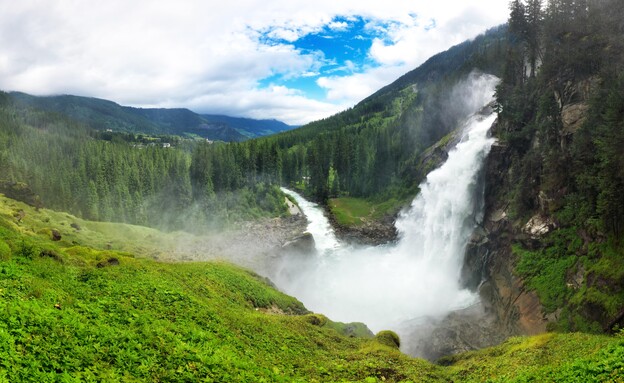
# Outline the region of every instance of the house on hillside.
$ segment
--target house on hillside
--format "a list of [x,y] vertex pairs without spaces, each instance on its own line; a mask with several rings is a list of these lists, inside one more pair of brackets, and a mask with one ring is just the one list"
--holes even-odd
[[171,148],[171,144],[169,143],[163,143],[162,146],[164,148]]

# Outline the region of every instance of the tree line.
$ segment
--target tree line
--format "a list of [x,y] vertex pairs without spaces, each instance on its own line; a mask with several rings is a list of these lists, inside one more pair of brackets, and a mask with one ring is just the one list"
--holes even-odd
[[39,196],[44,206],[69,212],[93,220],[125,222],[171,229],[180,228],[191,229],[257,217],[283,214],[285,210],[277,188],[256,184],[222,193],[215,193],[200,199],[192,186],[198,184],[197,174],[191,171],[191,150],[196,144],[169,136],[166,141],[174,143],[175,147],[165,148],[161,145],[145,145],[146,137],[117,133],[98,132],[63,115],[26,107],[18,107],[12,104],[10,98],[4,94],[0,99],[0,180],[5,184],[17,182],[24,183]]
[[[497,90],[497,100],[502,129],[502,138],[512,147],[515,173],[512,203],[519,216],[540,208],[540,199],[550,201],[549,212],[557,215],[562,223],[575,225],[597,235],[610,235],[621,236],[624,230],[624,178],[622,156],[624,145],[624,43],[624,11],[617,0],[551,0],[544,4],[539,0],[514,0],[510,3],[509,44],[502,81]],[[585,117],[584,124],[574,127],[564,124],[563,117],[574,111]]]

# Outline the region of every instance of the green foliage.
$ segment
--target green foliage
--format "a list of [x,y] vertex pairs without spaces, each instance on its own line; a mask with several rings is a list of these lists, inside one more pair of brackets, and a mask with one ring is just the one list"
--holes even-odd
[[8,244],[1,240],[0,241],[0,261],[5,261],[11,258],[11,249],[8,245]]
[[[443,381],[437,366],[393,352],[381,350],[369,351],[377,342],[356,338],[365,326],[332,322],[320,315],[309,315],[300,302],[273,289],[261,278],[253,273],[223,262],[174,264],[131,258],[129,254],[112,250],[98,250],[61,241],[52,243],[48,237],[34,234],[41,225],[57,223],[65,214],[27,208],[27,217],[17,226],[7,212],[22,205],[2,197],[0,208],[0,243],[19,250],[0,262],[0,341],[0,378],[9,381],[227,381],[237,382],[260,381],[297,382],[320,381],[375,381],[400,376],[417,381]],[[108,241],[117,243],[117,236],[129,230],[126,225],[80,222],[81,229],[87,232],[92,225],[110,225]],[[56,254],[57,258],[38,254]]]
[[544,241],[544,247],[537,250],[527,250],[518,245],[513,247],[513,251],[518,260],[515,271],[525,280],[526,286],[537,293],[546,312],[551,313],[559,310],[556,322],[550,326],[560,331],[579,331],[602,332],[606,324],[615,317],[624,304],[624,291],[619,287],[624,277],[624,268],[622,268],[622,247],[615,243],[583,243],[575,227],[553,231]]
[[407,203],[407,199],[402,198],[400,199],[395,196],[389,197],[385,196],[379,199],[369,200],[360,198],[350,197],[333,198],[328,201],[328,205],[333,216],[338,224],[345,226],[359,226],[364,224],[368,221],[372,221],[379,220],[387,216],[393,216],[403,206]]
[[[445,358],[441,362],[451,365],[452,377],[463,382],[616,382],[621,382],[624,371],[624,340],[620,338],[609,338],[602,336],[593,336],[585,334],[545,334],[530,338],[512,338],[499,346],[479,351],[466,353]],[[608,344],[603,344],[606,339]]]
[[[300,302],[275,290],[256,274],[223,262],[199,263],[166,263],[134,258],[127,252],[105,249],[109,243],[140,247],[149,254],[148,243],[156,244],[165,235],[151,229],[119,224],[82,221],[65,213],[30,207],[6,198],[0,198],[0,243],[11,249],[11,257],[0,262],[0,381],[99,381],[122,382],[132,381],[323,382],[435,382],[506,381],[567,381],[571,380],[602,381],[617,377],[622,371],[622,338],[575,334],[513,339],[495,348],[451,357],[455,365],[445,368],[405,356],[398,351],[399,338],[393,332],[381,331],[373,340],[365,325],[333,322],[320,314],[309,314]],[[70,222],[82,228],[74,233],[63,230],[63,240],[53,243],[47,234],[36,234],[46,227],[68,228]],[[11,213],[16,210],[25,210],[25,217],[18,223]],[[80,246],[73,244],[78,240],[86,245]]]
[[529,288],[536,290],[542,304],[546,311],[550,313],[563,306],[571,292],[566,283],[568,272],[576,263],[576,258],[573,253],[571,255],[561,248],[553,246],[542,251],[529,251],[523,250],[518,247],[514,247],[514,254],[519,257],[519,261],[516,267],[516,272],[520,274],[526,281]]
[[383,330],[375,335],[375,339],[380,343],[390,347],[397,348],[397,350],[400,346],[400,339],[398,335],[394,332],[389,330]]

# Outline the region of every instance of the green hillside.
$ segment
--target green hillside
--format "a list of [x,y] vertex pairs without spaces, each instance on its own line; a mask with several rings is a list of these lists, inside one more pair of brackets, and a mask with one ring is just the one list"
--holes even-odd
[[288,130],[294,128],[277,120],[258,120],[217,115],[200,115],[187,109],[177,108],[172,109],[140,108],[126,107],[107,100],[69,95],[38,97],[18,92],[11,92],[10,96],[16,106],[24,108],[33,108],[61,114],[86,125],[93,129],[104,131],[111,130],[115,132],[122,132],[136,134],[153,134],[203,137],[215,141],[235,142]]
[[[137,257],[133,253],[106,248],[107,244],[139,240],[151,229],[126,227],[115,224],[93,224],[62,213],[33,208],[0,195],[0,339],[0,381],[75,382],[91,381],[124,382],[154,381],[267,382],[432,382],[497,381],[621,381],[624,371],[624,338],[581,335],[547,335],[534,338],[515,338],[495,348],[457,356],[443,361],[452,367],[443,367],[403,355],[397,350],[393,340],[382,334],[373,339],[349,337],[336,331],[346,327],[317,314],[310,314],[297,300],[276,291],[257,275],[227,263],[161,263]],[[88,231],[88,235],[74,236],[73,231]]]

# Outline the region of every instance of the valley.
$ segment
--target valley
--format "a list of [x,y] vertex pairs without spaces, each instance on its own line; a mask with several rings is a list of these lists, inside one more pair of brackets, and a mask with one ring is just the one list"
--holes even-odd
[[[90,80],[74,86],[86,95],[118,95],[116,100],[51,92],[58,79],[29,95],[25,78],[40,80],[53,77],[6,76],[5,63],[38,65],[38,60],[0,60],[0,86],[10,85],[0,95],[0,382],[191,382],[624,382],[624,69],[624,16],[617,0],[511,0],[502,25],[492,27],[413,66],[403,47],[423,24],[417,13],[400,11],[395,19],[347,10],[319,19],[322,25],[275,27],[279,15],[264,29],[248,21],[233,22],[226,47],[200,60],[167,61],[160,51],[163,65],[102,84],[103,68],[88,71]],[[217,43],[209,38],[184,52],[190,56]],[[245,63],[244,52],[272,56]],[[189,77],[157,77],[175,70],[186,70]],[[435,19],[421,33],[439,33]],[[153,81],[133,82],[153,75]]]

